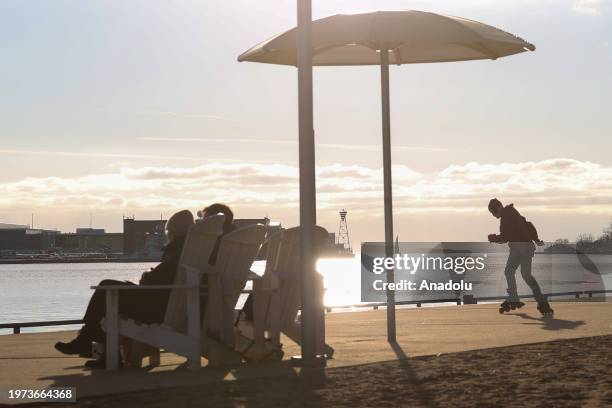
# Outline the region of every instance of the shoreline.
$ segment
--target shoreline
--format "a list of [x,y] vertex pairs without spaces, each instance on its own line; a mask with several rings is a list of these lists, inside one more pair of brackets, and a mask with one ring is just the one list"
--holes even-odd
[[151,263],[159,262],[159,260],[143,258],[77,258],[75,259],[0,259],[0,265],[10,265],[33,264],[60,264],[64,263],[67,264],[90,263],[138,263],[153,262]]

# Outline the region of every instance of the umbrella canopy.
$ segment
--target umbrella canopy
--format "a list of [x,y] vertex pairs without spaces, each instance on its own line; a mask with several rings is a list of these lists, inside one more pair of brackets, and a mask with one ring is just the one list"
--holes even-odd
[[[368,13],[329,16],[312,22],[312,65],[327,66],[381,65],[382,133],[383,159],[385,238],[387,256],[394,256],[393,231],[390,112],[389,64],[407,64],[492,59],[535,50],[535,46],[514,35],[499,29],[473,20],[421,11],[380,11]],[[239,56],[237,60],[294,66],[298,64],[297,30],[295,28],[253,47]],[[393,291],[387,289],[387,317],[388,339],[392,343],[396,339],[395,316],[395,299]],[[394,270],[387,270],[387,282],[394,282]],[[308,112],[300,112],[312,117],[312,106],[308,105]],[[314,169],[308,169],[310,174],[314,174]],[[314,180],[309,180],[309,184],[314,184]]]
[[[418,63],[445,62],[486,59],[494,59],[531,50],[535,50],[535,46],[512,34],[479,22],[458,17],[419,11],[380,11],[368,13],[358,14],[335,15],[314,21],[312,26],[313,66],[328,66],[380,65],[380,49],[389,49],[389,63],[396,65]],[[259,44],[240,55],[238,61],[246,61],[297,66],[296,29],[295,28]]]

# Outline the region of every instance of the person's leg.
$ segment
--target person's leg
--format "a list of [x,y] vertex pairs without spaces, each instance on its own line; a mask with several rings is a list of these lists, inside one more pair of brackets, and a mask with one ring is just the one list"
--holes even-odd
[[[92,326],[98,326],[101,320],[105,316],[106,306],[106,290],[95,290],[89,302],[83,319],[85,326],[91,325]],[[124,285],[129,283],[115,280],[107,279],[101,281],[97,286],[107,286]]]
[[[55,348],[59,351],[65,354],[78,354],[85,357],[91,357],[91,341],[104,342],[105,338],[104,332],[100,326],[100,323],[105,314],[106,308],[106,291],[102,290],[95,290],[90,299],[83,320],[84,324],[76,338],[67,343],[59,342],[55,343]],[[124,282],[113,280],[103,280],[97,285],[102,286],[120,285],[131,284],[128,282]]]
[[513,302],[519,302],[520,300],[518,296],[516,280],[516,271],[520,263],[520,256],[518,252],[515,248],[511,247],[504,273],[507,281],[508,301]]
[[534,295],[536,301],[541,302],[545,301],[542,295],[540,287],[537,281],[532,274],[532,258],[533,254],[528,252],[523,255],[521,262],[521,274],[523,279],[527,284],[530,288]]

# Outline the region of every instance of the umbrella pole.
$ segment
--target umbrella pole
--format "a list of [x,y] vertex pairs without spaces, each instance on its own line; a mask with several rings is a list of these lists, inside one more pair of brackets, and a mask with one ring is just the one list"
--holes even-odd
[[298,58],[299,136],[299,179],[300,201],[300,227],[302,287],[301,332],[301,356],[293,358],[294,365],[307,366],[318,366],[325,365],[325,359],[317,356],[316,351],[317,337],[325,336],[320,327],[324,325],[323,294],[316,288],[316,268],[314,254],[314,227],[316,223],[315,147],[314,142],[313,109],[312,36],[312,17],[311,0],[298,0],[298,34],[297,38]]
[[[385,229],[385,239],[386,257],[394,257],[393,238],[393,219],[392,196],[391,152],[390,119],[389,61],[388,49],[380,49],[381,69],[382,116],[383,167],[384,185],[384,207]],[[394,291],[387,288],[386,292],[387,300],[387,324],[388,342],[396,342],[395,296]],[[394,269],[388,269],[386,275],[388,283],[394,282]]]

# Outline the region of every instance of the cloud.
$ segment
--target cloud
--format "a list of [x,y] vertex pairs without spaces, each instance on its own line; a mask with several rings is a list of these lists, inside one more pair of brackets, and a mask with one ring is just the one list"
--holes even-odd
[[579,13],[596,15],[601,14],[603,6],[603,0],[573,0],[573,10]]
[[[297,167],[288,165],[248,163],[244,164],[213,163],[190,167],[125,167],[115,172],[68,178],[58,177],[29,178],[0,184],[0,211],[27,211],[31,208],[42,207],[48,210],[67,211],[92,210],[125,212],[143,210],[167,211],[180,208],[197,208],[214,201],[226,202],[237,208],[249,208],[273,216],[296,212],[299,199],[299,175]],[[444,212],[448,213],[481,212],[489,198],[496,196],[506,203],[517,202],[521,207],[544,212],[567,211],[579,214],[590,213],[611,214],[612,207],[612,167],[592,162],[563,158],[532,162],[490,164],[473,162],[460,165],[452,165],[437,173],[423,174],[401,165],[393,166],[395,211],[399,214],[406,213]],[[349,208],[353,213],[366,212],[370,215],[382,215],[382,170],[377,168],[336,164],[317,167],[317,206],[322,209]]]

